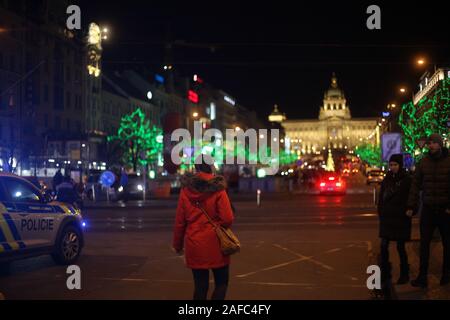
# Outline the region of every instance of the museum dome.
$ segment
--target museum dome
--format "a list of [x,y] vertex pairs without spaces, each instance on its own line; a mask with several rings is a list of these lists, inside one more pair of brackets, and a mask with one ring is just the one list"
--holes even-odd
[[331,84],[330,88],[324,93],[325,99],[344,99],[344,94],[342,90],[338,87],[337,78],[334,72],[333,72],[331,80]]

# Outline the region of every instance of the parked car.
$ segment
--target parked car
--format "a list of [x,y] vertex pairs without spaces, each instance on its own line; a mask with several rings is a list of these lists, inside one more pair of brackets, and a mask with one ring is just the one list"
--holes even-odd
[[117,191],[116,189],[117,195],[117,199],[120,200],[126,201],[130,199],[143,199],[143,193],[145,188],[146,194],[147,195],[149,191],[148,182],[144,183],[144,178],[142,175],[134,174],[128,174],[128,183],[124,186],[118,186]]
[[46,196],[33,184],[26,179],[13,174],[5,173],[0,173],[0,202],[1,206],[0,213],[0,220],[4,222],[0,224],[0,270],[7,273],[11,262],[16,260],[34,256],[50,254],[57,263],[65,265],[74,264],[80,255],[84,244],[83,233],[83,222],[80,209],[73,206],[69,203],[63,203],[52,199]]
[[381,170],[372,170],[368,173],[367,180],[367,185],[374,183],[380,184],[383,180],[385,176],[385,173]]
[[326,173],[321,176],[321,178],[319,181],[319,190],[320,194],[335,194],[344,195],[346,192],[346,185],[345,181],[339,174],[335,173]]

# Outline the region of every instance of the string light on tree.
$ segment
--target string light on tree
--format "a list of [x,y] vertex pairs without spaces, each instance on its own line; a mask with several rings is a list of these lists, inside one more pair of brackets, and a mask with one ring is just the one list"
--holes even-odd
[[413,155],[420,155],[420,148],[416,142],[420,139],[426,137],[432,133],[438,133],[443,136],[448,133],[447,120],[448,122],[450,111],[450,78],[445,78],[440,82],[432,95],[423,97],[415,106],[412,101],[403,105],[398,122],[403,132],[403,140],[406,151]]
[[162,129],[156,126],[150,124],[150,121],[146,117],[144,112],[139,108],[130,114],[123,116],[116,136],[108,136],[108,141],[118,141],[124,152],[122,161],[126,164],[132,167],[135,173],[138,165],[144,165],[151,164],[158,161],[158,156],[162,151],[163,147],[162,134]]

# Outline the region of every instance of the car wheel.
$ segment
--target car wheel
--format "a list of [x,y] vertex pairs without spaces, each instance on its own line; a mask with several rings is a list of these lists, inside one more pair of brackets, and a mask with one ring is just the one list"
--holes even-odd
[[66,226],[60,236],[57,240],[55,250],[52,255],[53,258],[57,264],[68,265],[74,263],[78,258],[81,253],[81,231],[77,227],[73,226]]

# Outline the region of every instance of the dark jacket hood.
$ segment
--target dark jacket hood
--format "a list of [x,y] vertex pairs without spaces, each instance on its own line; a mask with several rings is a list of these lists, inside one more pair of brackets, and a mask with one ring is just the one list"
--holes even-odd
[[434,156],[429,152],[428,151],[427,156],[431,158],[432,159],[438,159],[447,157],[449,155],[449,151],[446,147],[442,147],[444,148],[441,148],[441,152],[439,156],[439,157]]
[[186,174],[181,177],[181,186],[188,189],[195,194],[208,194],[220,191],[226,189],[226,181],[224,177],[220,176],[216,176],[209,174],[205,174],[201,173],[199,174]]

